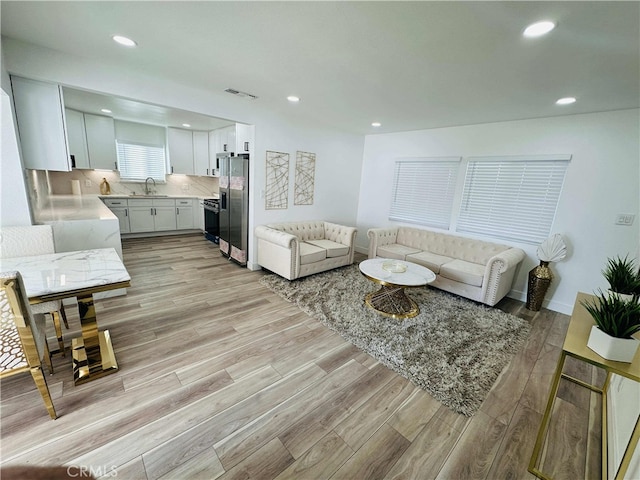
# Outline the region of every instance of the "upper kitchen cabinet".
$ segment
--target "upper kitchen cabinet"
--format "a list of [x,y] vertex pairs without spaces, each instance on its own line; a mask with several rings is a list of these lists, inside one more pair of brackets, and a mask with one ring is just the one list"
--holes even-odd
[[89,160],[90,168],[113,170],[117,169],[117,159],[115,137],[115,128],[113,118],[109,117],[85,113],[84,118],[89,156]]
[[71,157],[72,168],[87,169],[91,168],[89,164],[89,154],[87,144],[86,131],[84,117],[83,113],[75,110],[65,109],[69,153]]
[[70,109],[65,109],[69,152],[73,156],[72,166],[79,169],[103,169],[112,170],[117,169],[117,159],[115,139],[115,128],[113,118],[80,112]]
[[169,127],[167,130],[167,139],[169,156],[169,160],[171,167],[170,173],[194,175],[194,148],[192,131]]
[[255,134],[255,128],[253,125],[239,124],[235,124],[235,139],[236,147],[235,154],[250,153],[253,149]]
[[214,150],[210,150],[210,155],[213,159],[217,153],[229,152],[236,155],[244,153],[249,153],[253,147],[254,137],[254,125],[238,124],[233,125],[212,131],[210,135],[210,145],[214,145]]
[[71,164],[68,149],[64,117],[64,104],[62,96],[62,91],[59,85],[12,76],[11,81],[18,129],[22,152],[24,167],[29,169],[61,171],[71,171]]
[[211,169],[209,151],[210,153],[209,140],[209,132],[203,131],[193,131],[193,141],[194,161],[195,175],[208,176],[213,175],[213,170]]

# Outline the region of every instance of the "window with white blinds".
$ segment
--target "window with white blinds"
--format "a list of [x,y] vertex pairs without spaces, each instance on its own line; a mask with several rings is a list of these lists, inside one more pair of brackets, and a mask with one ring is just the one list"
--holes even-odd
[[132,143],[126,143],[117,141],[117,155],[119,172],[121,179],[133,181],[143,181],[149,177],[153,178],[154,180],[164,182],[166,171],[165,151],[164,147]]
[[487,157],[469,158],[457,226],[458,231],[485,235],[490,237],[535,244],[539,243],[548,237],[551,230],[570,157],[569,155],[538,157]]
[[423,158],[401,159],[396,161],[393,182],[391,209],[389,219],[394,220],[445,229],[449,229],[453,201],[455,193],[457,173],[460,165],[460,157],[441,157],[439,158]]

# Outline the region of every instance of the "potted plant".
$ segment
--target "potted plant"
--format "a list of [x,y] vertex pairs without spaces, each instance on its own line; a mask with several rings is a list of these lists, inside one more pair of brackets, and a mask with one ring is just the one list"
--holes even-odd
[[608,259],[608,264],[602,272],[604,277],[610,285],[610,291],[619,296],[625,300],[632,300],[640,289],[640,275],[636,267],[633,259],[629,259],[628,255],[623,258],[618,257]]
[[640,340],[631,336],[640,330],[640,304],[636,302],[630,302],[622,299],[616,295],[604,295],[601,291],[593,302],[587,301],[581,303],[597,324],[592,327],[588,341],[587,346],[604,358],[610,360],[624,362],[632,361],[640,344]]

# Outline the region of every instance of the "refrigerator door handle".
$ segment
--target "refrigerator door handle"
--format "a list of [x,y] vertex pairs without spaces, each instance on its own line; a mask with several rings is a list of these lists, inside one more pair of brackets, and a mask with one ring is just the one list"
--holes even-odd
[[225,210],[227,209],[227,194],[226,192],[222,192],[220,196],[220,209]]

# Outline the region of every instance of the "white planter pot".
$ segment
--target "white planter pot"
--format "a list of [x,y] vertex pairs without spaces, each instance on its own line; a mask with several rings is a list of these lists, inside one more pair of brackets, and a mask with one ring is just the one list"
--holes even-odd
[[640,345],[640,341],[634,338],[630,339],[625,339],[613,337],[605,333],[594,324],[591,330],[587,345],[591,349],[604,358],[608,360],[631,363]]
[[630,294],[619,293],[611,290],[607,290],[607,292],[609,296],[609,298],[614,297],[616,297],[622,301],[624,301],[629,302],[634,300],[634,296]]

